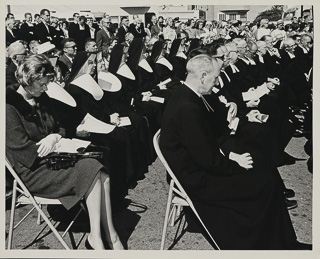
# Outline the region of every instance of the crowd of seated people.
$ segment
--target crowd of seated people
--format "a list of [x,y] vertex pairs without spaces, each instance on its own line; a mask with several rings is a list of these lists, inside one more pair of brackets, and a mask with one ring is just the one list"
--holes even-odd
[[[119,28],[112,24],[110,16],[106,13],[98,25],[77,13],[73,15],[74,21],[69,24],[51,16],[49,10],[43,9],[34,24],[30,13],[25,14],[26,21],[20,26],[16,25],[13,14],[8,14],[6,20],[7,60],[6,64],[7,120],[7,154],[19,171],[21,178],[31,190],[40,196],[60,198],[64,206],[69,209],[76,203],[82,194],[90,205],[90,194],[95,191],[96,182],[102,182],[101,198],[107,200],[100,209],[99,217],[110,216],[111,205],[121,202],[131,188],[135,188],[156,158],[152,143],[152,137],[158,129],[164,130],[164,140],[161,144],[171,166],[178,172],[189,167],[193,171],[195,157],[197,166],[203,162],[202,175],[208,169],[219,175],[218,183],[232,185],[231,175],[236,174],[236,181],[247,190],[250,183],[258,187],[248,197],[261,195],[259,202],[264,203],[266,199],[276,199],[274,209],[269,210],[260,218],[280,215],[283,220],[279,219],[273,223],[277,229],[283,223],[283,233],[289,233],[288,239],[283,238],[284,243],[269,242],[268,238],[256,242],[252,238],[258,230],[246,234],[244,221],[236,220],[230,225],[239,224],[238,233],[230,241],[220,237],[224,230],[218,228],[218,237],[224,249],[294,249],[295,236],[287,210],[297,207],[294,190],[286,188],[277,168],[284,165],[295,163],[295,158],[284,151],[293,136],[307,136],[311,142],[313,42],[312,26],[295,33],[284,28],[282,20],[277,22],[277,29],[267,29],[268,21],[261,21],[259,28],[245,26],[239,21],[207,21],[190,19],[186,22],[181,22],[176,19],[153,16],[148,31],[139,17],[134,17],[134,22],[130,25],[128,17],[123,17]],[[46,172],[43,158],[51,152],[61,137],[88,140],[94,145],[107,148],[107,158],[99,162],[78,161],[79,175],[72,169],[65,169],[65,174],[71,170],[74,176],[63,176],[79,178],[76,195],[72,193],[74,187],[67,180],[61,192],[45,188],[53,183],[57,184],[55,173],[40,184]],[[177,93],[185,94],[183,87],[195,91],[208,114],[202,118],[191,117],[200,111],[187,110],[173,118],[177,103],[184,104]],[[197,206],[208,225],[211,216],[206,211],[218,206],[205,195],[216,195],[204,187],[203,192],[194,189],[198,182],[192,183],[190,178],[182,182],[198,202]],[[88,114],[103,122],[116,127],[108,134],[96,133],[78,129]],[[77,102],[75,108],[60,100],[50,98],[46,92],[48,82],[54,81]],[[252,214],[262,208],[248,204],[240,209],[231,206],[238,206],[230,202],[216,220],[237,218],[238,214],[229,210],[252,210]],[[89,210],[90,224],[94,227],[86,245],[102,250],[100,229],[91,221],[98,216]],[[123,248],[111,223],[101,218],[110,248]],[[182,157],[175,153],[179,147],[174,145],[176,136],[186,139],[191,146],[187,146],[197,153]],[[195,80],[199,75],[195,68],[210,61],[213,65],[205,73],[215,76],[209,80],[206,76]],[[269,196],[259,192],[266,185],[277,185],[277,190]],[[257,176],[266,177],[265,183],[256,176],[242,178],[245,171],[260,172]],[[200,92],[189,83],[209,86],[210,92]],[[207,145],[214,140],[215,147],[204,148],[202,157],[200,142]],[[121,126],[122,118],[129,118],[129,125]],[[201,139],[198,143],[191,141],[192,133]],[[87,183],[83,183],[88,171],[92,171]],[[70,201],[65,198],[71,195],[78,197]],[[191,130],[199,122],[199,130]],[[36,180],[29,178],[37,172]],[[269,228],[270,235],[277,235]],[[203,122],[208,129],[200,127]],[[235,242],[239,237],[243,242]],[[210,134],[208,138],[201,134]]]

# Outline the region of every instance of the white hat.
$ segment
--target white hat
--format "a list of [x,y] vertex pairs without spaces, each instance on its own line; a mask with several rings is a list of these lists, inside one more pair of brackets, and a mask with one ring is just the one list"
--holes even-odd
[[44,43],[43,43],[39,45],[35,48],[37,48],[37,54],[42,54],[55,48],[55,45],[50,43],[49,41]]
[[76,102],[72,96],[61,86],[57,83],[55,82],[51,82],[47,85],[48,91],[47,89],[46,93],[50,98],[55,99],[68,105],[74,107],[76,107]]
[[147,59],[141,59],[139,63],[139,66],[147,71],[147,72],[152,73],[153,71],[151,67],[147,61],[145,60]]
[[180,57],[184,59],[187,59],[187,57],[184,52],[180,52],[175,56]]
[[129,79],[134,80],[135,80],[135,76],[131,70],[126,63],[123,63],[119,68],[117,72],[117,74],[118,74]]
[[98,73],[98,83],[101,88],[106,91],[111,92],[116,92],[120,90],[122,86],[121,82],[116,76],[109,72],[102,71]]
[[166,58],[162,57],[156,61],[156,63],[161,64],[165,66],[171,71],[173,70],[173,66],[172,65]]
[[54,66],[55,68],[58,58],[58,57],[50,57],[49,59],[53,67]]
[[70,83],[76,85],[89,93],[93,96],[95,100],[101,100],[103,96],[104,92],[103,91],[96,81],[88,74],[83,74],[75,79]]

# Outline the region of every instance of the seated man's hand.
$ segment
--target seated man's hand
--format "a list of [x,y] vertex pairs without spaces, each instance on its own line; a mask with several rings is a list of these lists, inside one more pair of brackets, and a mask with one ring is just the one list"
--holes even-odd
[[263,122],[258,119],[259,111],[255,110],[251,110],[246,116],[248,117],[248,121],[250,122],[254,122],[261,123]]
[[280,83],[280,82],[279,78],[268,78],[268,81],[276,85],[279,85]]
[[230,151],[229,158],[229,159],[234,161],[236,162],[242,167],[248,170],[252,168],[253,168],[253,161],[251,156],[250,153],[238,154],[231,152]]
[[228,102],[230,103],[227,103],[226,107],[229,107],[228,114],[231,114],[231,118],[235,118],[237,114],[237,107],[236,103],[232,102]]
[[141,95],[146,96],[152,96],[152,93],[149,91],[145,92],[142,92]]
[[260,103],[260,99],[256,100],[251,100],[246,103],[246,106],[250,108],[258,107],[259,103]]
[[39,157],[43,157],[47,155],[52,152],[55,148],[56,143],[61,139],[61,136],[58,134],[51,134],[47,136],[39,141],[39,142],[35,144],[40,146],[39,147],[37,151]]
[[110,123],[117,126],[120,124],[120,118],[118,113],[113,113],[115,114],[110,115]]
[[275,86],[272,82],[267,82],[266,85],[269,90],[274,90]]

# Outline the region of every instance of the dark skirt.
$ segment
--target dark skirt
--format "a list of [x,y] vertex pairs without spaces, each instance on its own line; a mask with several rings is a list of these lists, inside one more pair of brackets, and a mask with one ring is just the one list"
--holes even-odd
[[45,159],[36,164],[31,169],[20,174],[22,180],[33,195],[46,198],[57,199],[61,202],[64,207],[69,210],[81,200],[90,188],[96,176],[103,166],[99,161],[91,158],[86,158],[78,161],[75,166],[67,169],[53,170],[47,169]]

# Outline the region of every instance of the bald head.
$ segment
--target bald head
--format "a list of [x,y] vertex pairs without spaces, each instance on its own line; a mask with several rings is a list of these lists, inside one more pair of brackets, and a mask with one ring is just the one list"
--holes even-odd
[[205,71],[206,72],[213,70],[213,58],[208,55],[204,54],[201,54],[194,57],[189,60],[186,67],[189,76],[194,75],[201,73]]
[[19,41],[16,41],[9,45],[7,52],[8,50],[8,57],[12,58],[15,55],[24,54],[26,53],[26,49],[24,45]]
[[220,73],[220,66],[215,58],[213,58],[205,54],[200,54],[190,59],[187,64],[187,69],[188,75],[186,79],[186,83],[191,87],[198,93],[203,95],[212,94],[212,89]]

